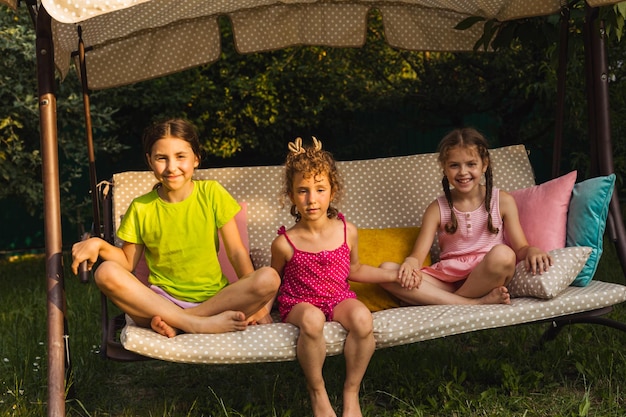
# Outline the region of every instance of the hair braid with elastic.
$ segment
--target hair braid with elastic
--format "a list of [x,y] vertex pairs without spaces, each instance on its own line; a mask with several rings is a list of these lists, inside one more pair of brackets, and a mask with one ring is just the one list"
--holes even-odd
[[442,180],[442,184],[447,201],[450,209],[451,217],[450,221],[444,227],[445,231],[450,234],[454,234],[456,231],[458,226],[458,222],[455,213],[453,209],[452,195],[451,194],[449,181],[445,175]]
[[485,172],[486,188],[485,202],[484,205],[488,215],[488,222],[487,226],[489,231],[493,234],[497,234],[499,231],[499,229],[494,227],[491,212],[491,203],[493,187],[493,176],[491,166],[490,164]]

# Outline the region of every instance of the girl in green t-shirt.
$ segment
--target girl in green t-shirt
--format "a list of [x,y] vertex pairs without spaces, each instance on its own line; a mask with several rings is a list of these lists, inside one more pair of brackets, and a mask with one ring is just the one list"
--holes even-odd
[[[193,172],[200,165],[200,145],[195,127],[185,120],[175,119],[153,125],[144,132],[143,143],[147,162],[159,183],[151,192],[135,199],[121,222],[117,235],[124,241],[121,249],[99,238],[91,238],[74,245],[72,269],[75,274],[80,263],[87,260],[89,270],[100,257],[103,261],[96,270],[94,276],[99,289],[140,326],[148,327],[165,336],[172,337],[180,332],[195,333],[217,333],[243,330],[251,323],[270,323],[269,309],[280,284],[280,278],[272,267],[264,267],[255,271],[246,248],[243,244],[234,217],[241,207],[222,186],[214,181],[192,181]],[[217,232],[221,234],[228,257],[240,279],[229,285],[223,275],[217,259]],[[149,288],[132,274],[144,253],[150,271]]]

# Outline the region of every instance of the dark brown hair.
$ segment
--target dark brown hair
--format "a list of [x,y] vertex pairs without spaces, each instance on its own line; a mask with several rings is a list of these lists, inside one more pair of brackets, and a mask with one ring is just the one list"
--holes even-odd
[[197,131],[194,125],[189,121],[182,119],[171,119],[155,123],[144,130],[142,141],[144,153],[147,156],[151,154],[152,148],[157,141],[166,137],[174,137],[184,140],[189,143],[195,156],[201,161],[201,147]]

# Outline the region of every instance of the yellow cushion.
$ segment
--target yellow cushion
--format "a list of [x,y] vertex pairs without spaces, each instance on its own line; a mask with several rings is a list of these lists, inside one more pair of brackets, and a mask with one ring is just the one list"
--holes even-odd
[[[399,228],[375,229],[358,229],[358,243],[359,259],[361,263],[373,266],[378,266],[384,262],[389,262],[401,263],[411,252],[420,229],[416,227],[403,227]],[[350,281],[351,290],[356,292],[358,298],[372,311],[377,311],[400,306],[398,300],[377,284],[362,283]],[[431,265],[430,256],[424,261],[424,265]]]

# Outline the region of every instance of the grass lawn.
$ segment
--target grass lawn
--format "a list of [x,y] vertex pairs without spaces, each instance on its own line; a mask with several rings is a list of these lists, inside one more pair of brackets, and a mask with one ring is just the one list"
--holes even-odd
[[[547,324],[543,323],[483,331],[381,350],[375,353],[363,382],[361,394],[364,416],[626,416],[626,333],[600,326],[586,325],[569,326],[556,339],[538,350],[533,350]],[[71,379],[76,395],[67,401],[67,416],[310,416],[308,397],[298,362],[223,366],[189,365],[153,361],[122,363],[103,360],[98,354],[100,340],[99,317],[100,296],[93,283],[81,284],[67,271],[66,283],[73,369]],[[0,416],[40,416],[46,413],[47,388],[45,271],[42,257],[31,256],[0,261]],[[328,358],[325,369],[328,392],[339,411],[344,364],[342,356]],[[607,281],[624,283],[624,278],[611,244],[607,244],[596,278]],[[617,306],[610,316],[626,323],[626,306]]]

